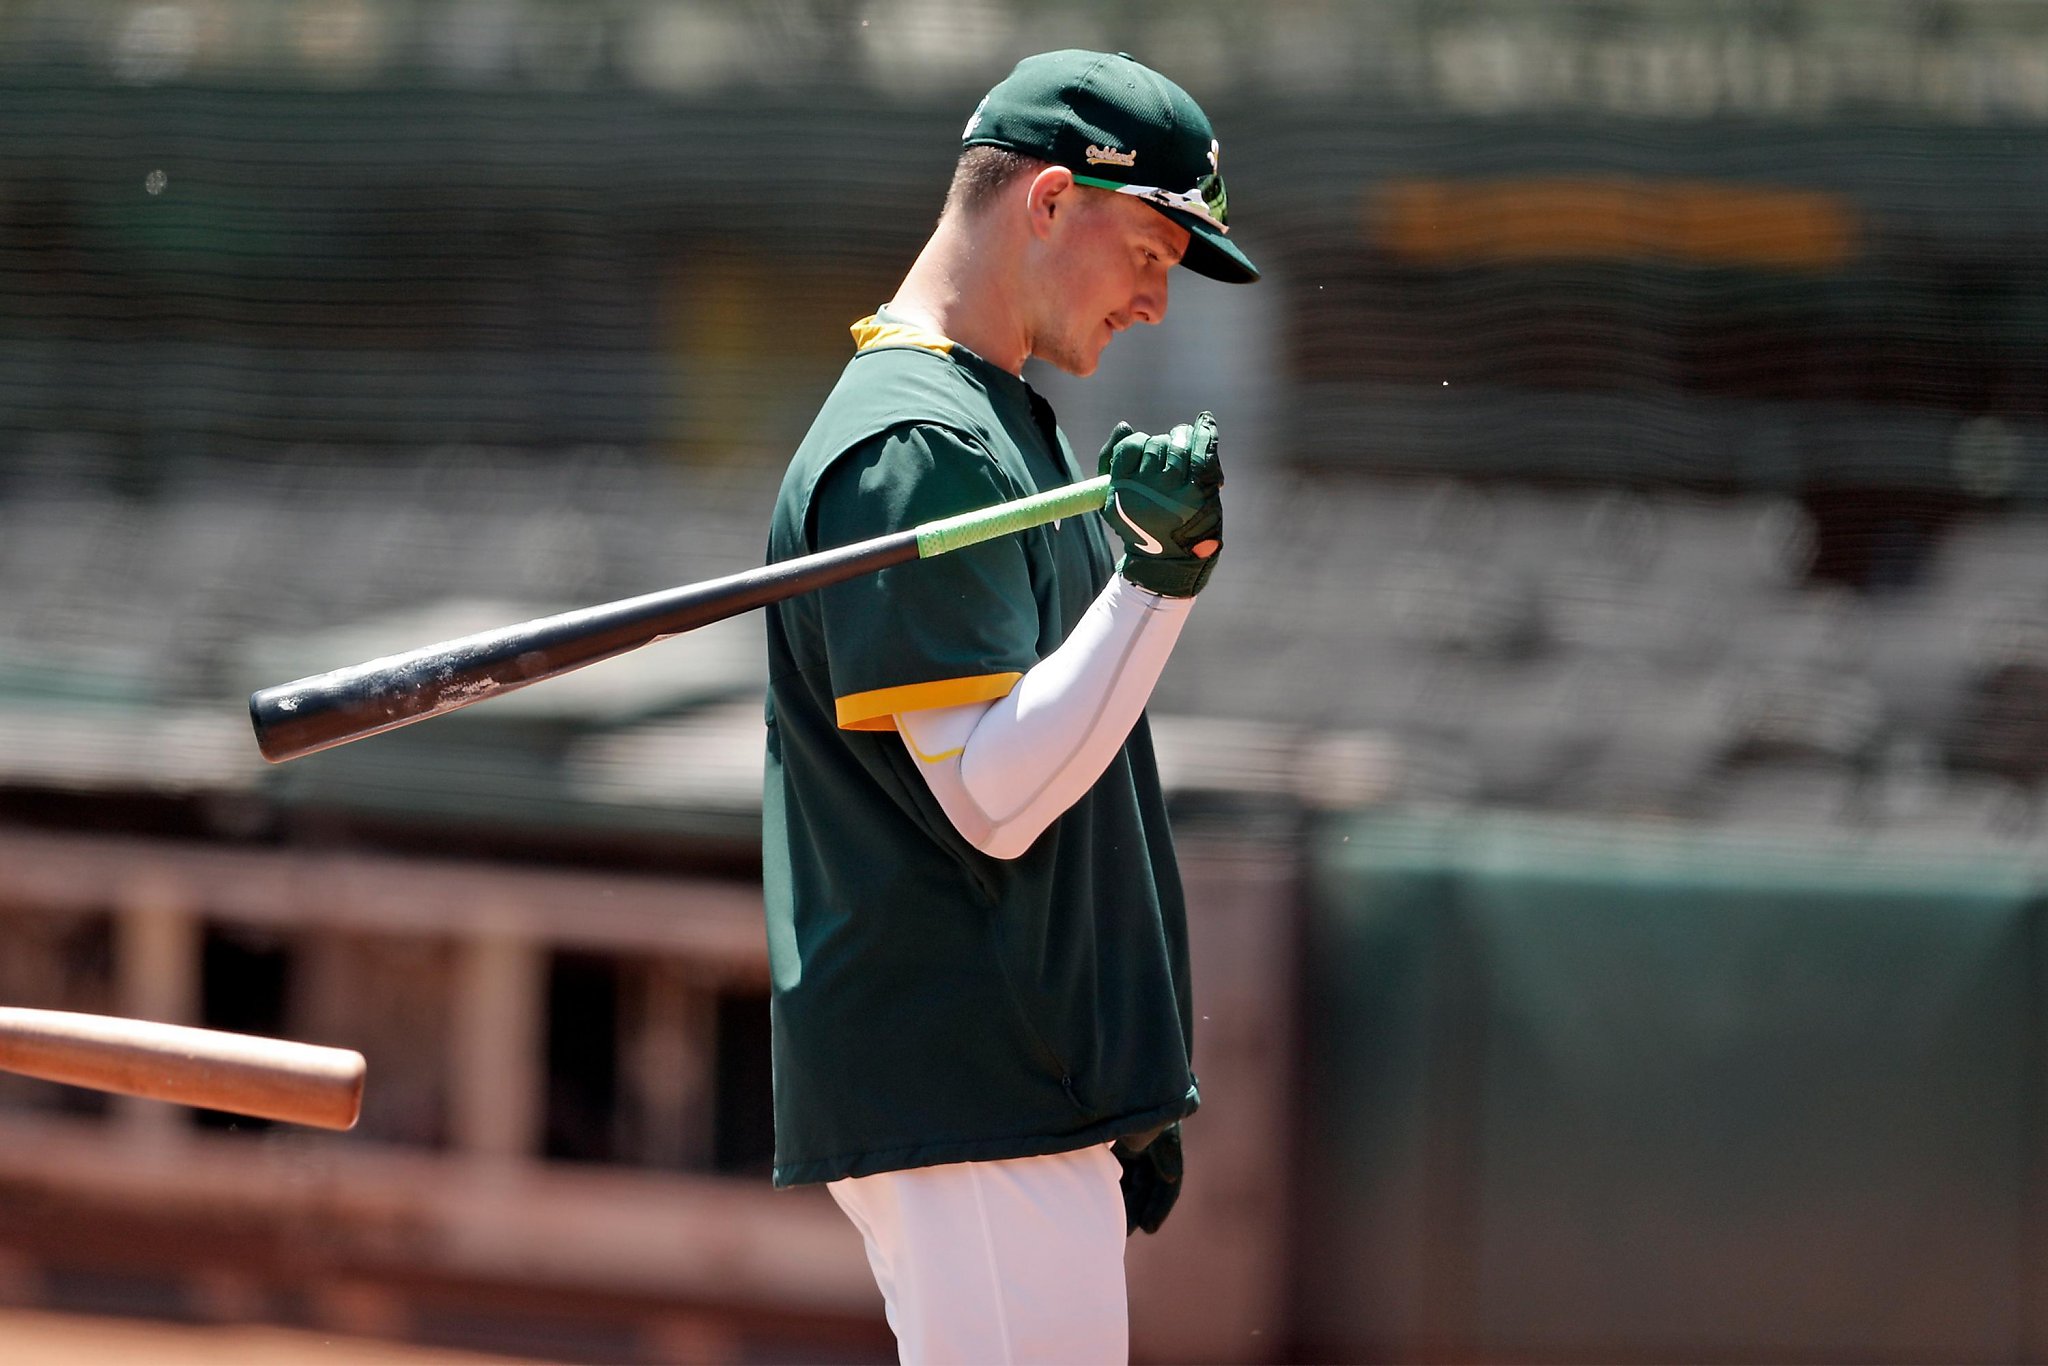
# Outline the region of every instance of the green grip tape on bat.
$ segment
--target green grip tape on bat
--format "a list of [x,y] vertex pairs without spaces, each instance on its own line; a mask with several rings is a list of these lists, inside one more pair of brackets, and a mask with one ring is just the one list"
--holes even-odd
[[1109,497],[1110,477],[1105,475],[1000,505],[922,524],[915,529],[918,558],[928,558],[1063,518],[1101,510]]

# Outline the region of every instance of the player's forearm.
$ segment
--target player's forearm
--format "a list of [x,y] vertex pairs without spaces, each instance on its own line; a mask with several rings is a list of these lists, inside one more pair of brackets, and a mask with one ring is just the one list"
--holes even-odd
[[1017,858],[1095,783],[1122,746],[1147,703],[1191,609],[1193,598],[1161,597],[1117,575],[1057,650],[1026,672],[1007,696],[995,702],[907,713],[895,718],[921,772],[953,824],[976,848],[996,858]]

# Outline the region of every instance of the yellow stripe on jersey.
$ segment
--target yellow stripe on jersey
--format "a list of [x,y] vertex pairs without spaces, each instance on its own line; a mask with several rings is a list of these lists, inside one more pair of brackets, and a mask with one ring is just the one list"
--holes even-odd
[[837,726],[842,729],[864,731],[895,731],[895,717],[898,713],[997,700],[1007,695],[1022,676],[1019,671],[942,680],[872,690],[835,699]]
[[954,345],[952,340],[909,323],[886,320],[877,315],[871,315],[851,324],[850,329],[858,350],[863,351],[880,347],[912,347],[929,350],[942,354],[950,353]]

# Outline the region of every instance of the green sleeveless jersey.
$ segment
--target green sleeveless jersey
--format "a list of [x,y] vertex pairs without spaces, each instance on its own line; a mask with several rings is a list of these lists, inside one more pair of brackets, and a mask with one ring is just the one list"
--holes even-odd
[[[1184,906],[1148,728],[1142,719],[1101,778],[1017,860],[990,859],[955,832],[894,728],[896,713],[1003,697],[1027,669],[1060,645],[1106,583],[1114,562],[1100,519],[1088,515],[884,571],[769,607],[764,876],[771,969],[777,1186],[935,1164],[1062,1152],[1163,1126],[1196,1108]],[[785,560],[1083,479],[1049,407],[1025,382],[946,340],[881,318],[855,325],[859,349],[791,462],[773,512],[768,557]]]

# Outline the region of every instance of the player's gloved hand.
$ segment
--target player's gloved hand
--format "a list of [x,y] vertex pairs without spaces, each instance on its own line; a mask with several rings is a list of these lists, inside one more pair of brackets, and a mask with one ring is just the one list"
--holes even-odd
[[1148,1234],[1156,1232],[1166,1219],[1180,1194],[1183,1163],[1180,1123],[1176,1122],[1158,1133],[1140,1151],[1130,1151],[1125,1140],[1119,1140],[1112,1149],[1123,1168],[1120,1185],[1127,1215],[1127,1236],[1141,1229]]
[[1190,597],[1201,591],[1214,567],[1222,544],[1220,490],[1224,482],[1218,455],[1218,435],[1214,417],[1205,410],[1194,423],[1177,425],[1166,435],[1147,436],[1119,422],[1101,451],[1098,470],[1112,477],[1111,496],[1102,513],[1126,546],[1118,569],[1131,582],[1165,596]]

